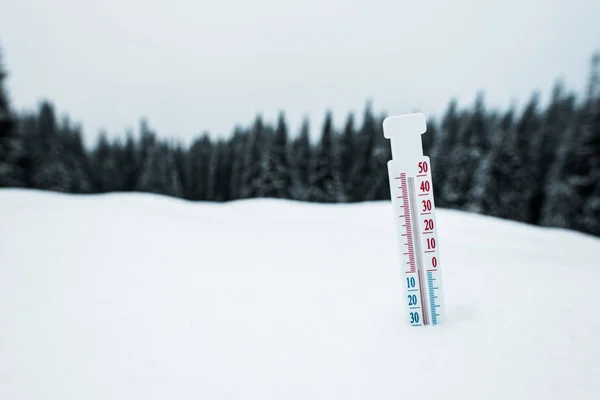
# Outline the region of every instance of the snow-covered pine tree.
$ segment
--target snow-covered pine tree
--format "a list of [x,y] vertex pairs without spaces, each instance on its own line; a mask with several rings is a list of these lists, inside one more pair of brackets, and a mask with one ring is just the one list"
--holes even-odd
[[40,106],[33,130],[26,138],[26,142],[27,154],[30,159],[30,164],[31,184],[33,188],[63,192],[69,192],[72,185],[70,171],[63,157],[64,153],[64,148],[59,136],[59,128],[53,107],[49,102],[43,101]]
[[98,136],[96,145],[91,157],[94,185],[96,191],[102,193],[118,191],[123,186],[117,158],[118,145],[115,143],[113,146],[109,141],[106,132],[101,131]]
[[230,183],[232,170],[232,154],[230,149],[226,140],[220,139],[214,144],[209,169],[209,192],[208,199],[212,201],[227,201],[231,199],[231,187]]
[[190,200],[207,200],[209,196],[210,172],[210,162],[212,157],[213,145],[207,132],[202,135],[202,136],[194,140],[189,150],[189,155],[187,159],[187,172],[188,178],[186,190],[187,196]]
[[219,139],[213,146],[208,165],[207,197],[207,200],[212,201],[219,201],[218,185],[219,175],[219,169],[221,161],[223,149],[222,143]]
[[502,138],[496,142],[488,169],[488,178],[486,198],[483,204],[483,211],[487,214],[523,222],[532,222],[532,215],[530,211],[530,202],[535,191],[536,179],[532,174],[532,169],[530,165],[530,155],[532,151],[532,137],[538,134],[540,118],[537,109],[538,98],[535,94],[528,103],[518,121],[502,134]]
[[292,158],[293,188],[291,193],[294,200],[307,201],[310,199],[310,165],[313,155],[313,151],[310,140],[310,125],[307,117],[303,117],[299,134],[292,142]]
[[170,146],[165,143],[156,142],[151,147],[146,148],[147,154],[143,164],[142,170],[136,190],[143,192],[159,194],[175,197],[183,197],[183,186],[176,165],[174,153]]
[[573,118],[575,110],[575,95],[565,93],[562,83],[558,82],[553,89],[551,99],[542,117],[539,134],[534,136],[532,143],[533,147],[530,162],[532,166],[532,172],[536,178],[536,183],[530,203],[531,222],[539,225],[542,221],[545,207],[547,203],[551,203],[560,197],[558,193],[550,194],[552,186],[561,185],[560,169],[553,168],[558,161],[559,149],[563,144],[564,137]]
[[566,134],[561,137],[555,162],[551,167],[545,188],[545,201],[543,205],[540,223],[545,226],[559,227],[587,231],[593,223],[589,218],[595,215],[595,202],[594,197],[597,192],[599,154],[600,136],[599,112],[600,104],[600,88],[597,83],[600,72],[600,61],[595,55],[592,59],[587,95],[580,107],[574,108],[571,103],[566,111],[573,116],[569,120]]
[[449,173],[453,167],[453,152],[458,141],[461,122],[456,100],[452,98],[442,120],[437,141],[432,153],[432,166],[435,161],[435,167],[432,167],[432,179],[434,183],[434,194],[437,207],[448,207],[451,203],[447,200],[448,196],[445,191],[446,187],[446,180]]
[[343,190],[340,175],[340,162],[339,153],[336,148],[333,120],[331,111],[327,111],[325,117],[320,141],[315,151],[311,160],[310,188],[312,200],[318,202],[339,202],[343,201]]
[[240,199],[242,191],[242,180],[244,173],[244,151],[249,135],[247,131],[238,126],[234,130],[233,134],[229,141],[228,146],[231,152],[232,160],[230,184],[230,192],[232,200]]
[[261,173],[264,168],[264,163],[267,144],[267,136],[263,119],[261,115],[257,115],[246,142],[244,153],[244,161],[241,188],[241,198],[249,198],[260,197],[263,188],[260,186]]
[[283,198],[287,199],[291,198],[292,180],[290,153],[288,142],[288,130],[284,114],[280,113],[278,117],[277,125],[274,136],[268,149],[267,162],[267,166],[262,183],[264,189],[263,196],[275,198]]
[[127,191],[132,191],[134,190],[140,166],[138,150],[138,146],[131,131],[126,132],[126,138],[124,147],[117,154],[117,164],[120,169],[120,173],[123,174],[122,183],[123,185],[122,190]]
[[490,177],[493,172],[492,166],[495,167],[499,155],[497,152],[501,149],[502,142],[511,130],[514,129],[514,108],[509,108],[505,114],[489,122],[489,150],[482,158],[473,178],[473,183],[470,193],[470,200],[466,210],[472,212],[488,214],[490,210],[498,207],[497,197],[500,196],[497,185],[498,181]]
[[350,199],[354,190],[355,183],[352,174],[352,172],[356,162],[356,157],[357,151],[356,147],[357,143],[357,133],[355,127],[355,118],[353,113],[349,113],[346,119],[342,135],[340,139],[341,167],[340,175],[342,180],[344,193],[346,198]]
[[451,167],[446,173],[446,177],[442,189],[444,196],[446,207],[464,209],[470,205],[472,192],[478,190],[473,187],[484,183],[475,179],[478,169],[482,167],[482,162],[489,148],[489,124],[487,120],[483,94],[479,93],[475,101],[474,109],[465,116],[462,123],[463,127],[458,134],[457,142],[454,144],[451,156]]
[[[600,96],[593,98],[586,104],[581,129],[581,134],[578,141],[576,141],[576,147],[574,155],[575,159],[571,165],[570,173],[568,179],[576,194],[576,198],[580,199],[584,202],[580,209],[575,208],[574,228],[581,231],[588,232],[593,229],[597,222],[592,219],[595,213],[595,197],[598,191],[598,187],[600,180]],[[589,210],[583,210],[589,205]]]
[[3,68],[2,57],[2,52],[0,48],[0,187],[21,187],[26,186],[25,176],[23,171],[25,151],[23,139],[16,127],[16,120],[10,108],[9,99],[4,84],[7,75]]
[[377,140],[377,121],[372,110],[372,104],[369,100],[365,106],[362,125],[358,133],[355,143],[355,161],[346,182],[348,191],[347,196],[348,200],[353,202],[374,200],[376,195],[377,184],[374,179],[377,173],[377,165],[374,157]]
[[[59,128],[59,133],[57,140],[61,141],[64,151],[62,157],[69,171],[71,178],[71,184],[69,190],[72,193],[90,193],[93,189],[93,185],[91,165],[87,152],[85,150],[82,139],[81,128],[79,125],[73,126],[66,116]],[[120,172],[118,176],[123,176]]]
[[273,197],[272,194],[274,191],[274,182],[273,171],[271,168],[272,165],[270,160],[272,155],[271,150],[274,140],[275,130],[271,124],[264,124],[262,150],[260,156],[258,171],[258,179],[256,185],[257,192],[256,193],[256,197],[262,198],[267,197]]

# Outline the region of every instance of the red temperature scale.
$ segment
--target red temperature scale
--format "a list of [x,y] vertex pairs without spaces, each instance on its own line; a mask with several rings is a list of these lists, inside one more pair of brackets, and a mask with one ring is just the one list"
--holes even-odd
[[388,117],[383,121],[383,135],[391,141],[392,159],[387,163],[392,202],[404,274],[405,296],[409,322],[413,326],[439,325],[444,319],[444,300],[443,296],[440,258],[431,172],[430,158],[423,155],[421,135],[426,132],[426,117],[419,113]]

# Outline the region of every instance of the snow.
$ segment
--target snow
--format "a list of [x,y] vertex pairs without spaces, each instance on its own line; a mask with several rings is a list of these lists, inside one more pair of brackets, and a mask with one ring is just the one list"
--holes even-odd
[[224,204],[190,203],[153,195],[129,194],[78,196],[19,190],[1,190],[0,199],[0,400],[140,399],[380,399],[590,399],[600,396],[599,310],[600,240],[574,232],[535,227],[457,211],[437,210],[447,316],[445,326],[415,328],[408,326],[391,203],[383,202],[342,205],[322,205],[273,200],[247,200]]

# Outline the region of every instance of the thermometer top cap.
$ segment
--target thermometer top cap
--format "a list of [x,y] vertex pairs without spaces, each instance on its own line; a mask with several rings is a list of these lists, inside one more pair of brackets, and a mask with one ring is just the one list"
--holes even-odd
[[421,134],[426,133],[426,119],[424,114],[420,113],[414,113],[388,117],[383,120],[383,129],[384,137],[391,140],[392,159],[397,160],[418,158],[423,156],[423,152],[421,138]]

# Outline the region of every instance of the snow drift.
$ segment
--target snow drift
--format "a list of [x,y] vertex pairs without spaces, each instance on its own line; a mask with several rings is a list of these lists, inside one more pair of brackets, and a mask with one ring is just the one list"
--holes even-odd
[[291,399],[590,399],[600,396],[600,294],[600,240],[574,232],[540,228],[449,210],[438,210],[439,237],[447,313],[445,326],[416,328],[408,327],[391,203],[385,202],[345,205],[321,205],[272,200],[252,200],[221,204],[199,204],[141,194],[73,196],[18,190],[4,190],[0,192],[0,399],[12,400]]

